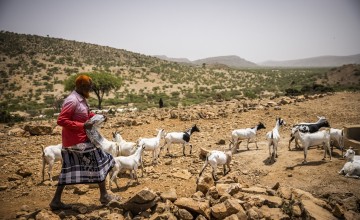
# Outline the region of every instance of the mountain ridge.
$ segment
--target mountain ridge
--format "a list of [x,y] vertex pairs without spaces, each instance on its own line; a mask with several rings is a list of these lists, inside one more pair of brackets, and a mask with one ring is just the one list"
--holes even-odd
[[236,68],[249,67],[336,67],[349,64],[360,64],[360,54],[354,54],[356,55],[341,56],[331,55],[311,57],[299,59],[287,60],[279,60],[281,61],[274,60],[270,60],[262,62],[255,63],[247,60],[236,55],[220,56],[204,58],[191,61],[187,58],[174,58],[168,57],[164,55],[157,55],[154,57],[168,61],[201,65],[205,63],[214,65],[217,64],[222,64],[227,66]]
[[289,60],[279,61],[275,61],[271,60],[259,63],[259,65],[264,66],[288,67],[333,67],[340,66],[348,64],[360,64],[360,54],[354,54],[356,55],[341,56],[337,56],[331,55],[312,57],[300,59]]

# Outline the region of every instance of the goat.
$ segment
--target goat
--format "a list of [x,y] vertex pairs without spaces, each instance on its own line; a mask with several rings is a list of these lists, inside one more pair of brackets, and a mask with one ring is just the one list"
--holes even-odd
[[144,145],[145,147],[144,151],[152,151],[153,153],[153,163],[155,163],[157,159],[158,156],[157,153],[159,149],[160,143],[161,138],[165,136],[165,130],[163,129],[159,129],[158,132],[157,136],[152,138],[141,138],[138,140],[138,144],[141,146]]
[[307,162],[307,160],[306,160],[308,148],[311,146],[322,145],[324,146],[324,156],[323,160],[325,160],[327,151],[329,152],[330,160],[331,162],[332,158],[332,157],[330,149],[330,129],[329,129],[318,131],[314,133],[303,133],[298,130],[297,130],[295,134],[298,133],[299,136],[298,136],[301,143],[304,149],[304,161],[301,163],[306,164]]
[[87,136],[92,143],[106,152],[110,154],[114,157],[118,156],[119,146],[117,142],[110,141],[105,138],[98,130],[99,129],[101,124],[106,120],[105,116],[97,114],[90,119],[90,121],[95,123],[91,129],[86,129],[86,132]]
[[[279,144],[280,138],[280,134],[279,132],[280,126],[285,125],[286,123],[284,120],[279,117],[280,118],[276,118],[276,123],[274,128],[266,134],[266,138],[268,141],[269,153],[269,157],[271,162],[274,161],[275,163],[277,156],[278,158],[277,152],[278,142]],[[271,152],[271,147],[273,147],[272,151]]]
[[111,179],[110,177],[109,182],[109,188],[110,192],[112,189],[111,187],[114,180],[115,178],[115,183],[117,187],[118,189],[119,187],[117,181],[117,177],[118,173],[122,170],[130,170],[130,175],[133,180],[134,176],[138,184],[139,183],[137,175],[137,170],[140,166],[142,171],[142,177],[143,175],[143,167],[141,163],[141,159],[143,150],[146,148],[143,144],[142,146],[138,146],[134,154],[133,154],[129,156],[122,156],[114,157],[115,163],[115,165],[110,172]]
[[132,142],[128,142],[123,139],[121,135],[118,131],[114,131],[116,132],[112,132],[113,138],[113,142],[114,140],[117,144],[118,146],[117,155],[115,156],[128,156],[133,154],[136,150],[136,143]]
[[42,149],[42,181],[44,182],[45,165],[48,164],[48,175],[51,182],[52,180],[51,172],[54,164],[54,163],[58,161],[62,161],[61,148],[62,150],[62,144],[57,144],[59,145],[52,145],[45,147],[45,150],[42,145],[41,147]]
[[[231,140],[229,146],[230,150],[224,151],[213,150],[208,153],[206,157],[205,162],[200,172],[198,177],[197,182],[198,183],[200,177],[207,166],[209,164],[211,165],[212,169],[212,176],[215,181],[219,180],[216,176],[216,170],[218,165],[223,165],[223,174],[224,176],[231,171],[230,165],[231,159],[232,161],[232,156],[237,150],[237,146]],[[228,167],[228,171],[226,171],[226,166]],[[232,144],[233,146],[234,147],[230,148]]]
[[167,146],[167,153],[170,154],[169,151],[169,147],[166,145],[171,145],[169,144],[174,143],[182,144],[183,146],[183,154],[185,157],[185,144],[189,144],[190,146],[190,154],[192,154],[192,146],[189,142],[190,140],[190,136],[191,136],[193,132],[200,132],[199,128],[198,128],[195,123],[191,128],[184,132],[171,132],[166,134],[164,140],[165,138],[165,142],[164,144],[160,149],[159,156],[161,151],[165,146]]
[[355,151],[350,147],[351,148],[347,150],[344,156],[345,157],[347,158],[347,162],[345,163],[343,167],[338,173],[340,174],[344,174],[346,178],[347,177],[356,178],[360,178],[360,157],[356,156],[355,155]]
[[243,140],[247,139],[247,150],[249,150],[249,142],[250,140],[254,140],[257,150],[258,148],[258,147],[256,139],[256,134],[257,130],[264,129],[266,128],[263,123],[259,122],[260,123],[253,128],[237,129],[232,131],[232,143],[234,143],[237,147],[238,150],[240,145],[242,141]]
[[292,130],[290,135],[291,137],[289,141],[289,147],[288,145],[289,150],[291,150],[290,146],[291,142],[295,139],[295,147],[298,148],[299,146],[298,141],[298,137],[295,136],[295,132],[299,130],[300,132],[305,133],[312,133],[316,132],[322,127],[330,127],[330,125],[326,118],[322,116],[323,117],[319,117],[318,115],[318,121],[314,123],[300,123],[293,126]]
[[343,129],[340,129],[330,128],[330,140],[331,150],[333,150],[333,147],[336,143],[336,146],[338,146],[342,153],[342,157],[343,155],[344,150],[343,135]]

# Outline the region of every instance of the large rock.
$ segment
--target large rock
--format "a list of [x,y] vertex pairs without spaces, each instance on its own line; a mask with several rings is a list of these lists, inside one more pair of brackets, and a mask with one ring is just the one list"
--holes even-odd
[[244,192],[250,193],[253,194],[265,194],[267,193],[266,188],[265,188],[254,186],[247,188],[241,188],[241,191]]
[[314,203],[313,201],[308,199],[305,199],[301,201],[302,208],[307,218],[307,219],[326,220],[336,220],[337,218],[331,213],[327,210]]
[[20,137],[24,135],[26,132],[26,131],[20,128],[14,128],[8,131],[8,136]]
[[183,208],[191,212],[194,212],[200,214],[204,216],[208,219],[210,219],[210,213],[211,213],[209,201],[207,200],[196,200],[192,198],[187,198],[184,197],[177,199],[174,204],[180,208]]
[[214,181],[212,177],[208,175],[203,176],[199,177],[199,180],[197,184],[196,191],[200,191],[204,194],[206,194],[211,187],[214,186]]
[[225,202],[217,204],[211,207],[211,215],[218,219],[223,219],[233,214],[235,214],[241,211],[241,212],[245,212],[237,199],[229,199],[225,201]]
[[260,196],[263,197],[265,199],[264,204],[270,207],[271,208],[278,208],[282,206],[283,202],[284,201],[280,198],[276,196],[272,196],[262,195]]
[[262,216],[266,219],[273,220],[281,220],[290,219],[290,217],[288,215],[284,214],[282,210],[279,208],[270,208],[267,206],[263,206],[258,210],[260,211]]
[[235,194],[240,191],[241,187],[242,186],[238,183],[232,183],[230,184],[218,184],[217,183],[216,188],[220,196],[227,194],[231,195],[231,196]]
[[119,208],[124,208],[122,209],[128,210],[135,214],[140,213],[138,212],[144,211],[156,205],[156,204],[160,199],[156,194],[156,193],[151,190],[147,189],[149,188],[144,188],[128,200],[123,203],[124,204],[119,204]]
[[300,189],[294,189],[296,188],[292,189],[292,192],[295,197],[296,198],[300,200],[309,200],[313,202],[315,204],[322,207],[328,209],[326,210],[331,210],[331,207],[324,201],[315,197],[310,193],[302,190]]
[[161,194],[160,196],[164,201],[169,200],[172,202],[174,202],[177,198],[177,196],[176,189],[173,188],[169,189],[169,190],[162,193]]
[[53,128],[49,125],[33,125],[27,124],[26,126],[25,124],[24,130],[27,131],[32,135],[48,135],[52,134],[52,132]]

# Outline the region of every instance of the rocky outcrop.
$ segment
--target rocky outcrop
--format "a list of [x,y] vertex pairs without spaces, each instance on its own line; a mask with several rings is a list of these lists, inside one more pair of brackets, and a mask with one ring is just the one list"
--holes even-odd
[[[36,219],[61,219],[65,217],[75,219],[185,219],[225,219],[229,220],[248,219],[336,219],[359,219],[360,215],[356,210],[358,202],[356,198],[351,200],[352,196],[346,199],[329,196],[328,200],[315,197],[311,193],[295,188],[277,185],[271,188],[260,185],[246,186],[234,181],[231,182],[229,178],[219,180],[227,183],[216,183],[213,181],[209,181],[210,176],[204,176],[199,181],[197,188],[202,190],[196,192],[191,198],[183,197],[178,198],[174,188],[164,192],[155,192],[148,188],[144,188],[125,201],[116,201],[110,202],[107,206],[90,211],[86,205],[74,205],[71,210],[55,211],[51,211],[47,209],[32,211],[25,207],[21,207],[21,210],[17,214],[17,218],[28,218],[32,216]],[[74,192],[81,194],[87,187],[79,189],[75,187]],[[82,204],[86,204],[85,199],[81,199]],[[204,187],[205,182],[208,186]]]

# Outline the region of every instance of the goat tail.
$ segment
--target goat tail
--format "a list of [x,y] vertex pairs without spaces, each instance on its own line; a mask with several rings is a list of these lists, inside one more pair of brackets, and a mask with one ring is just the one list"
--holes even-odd
[[40,145],[42,153],[42,157],[46,156],[45,155],[44,150],[44,146],[42,145]]

